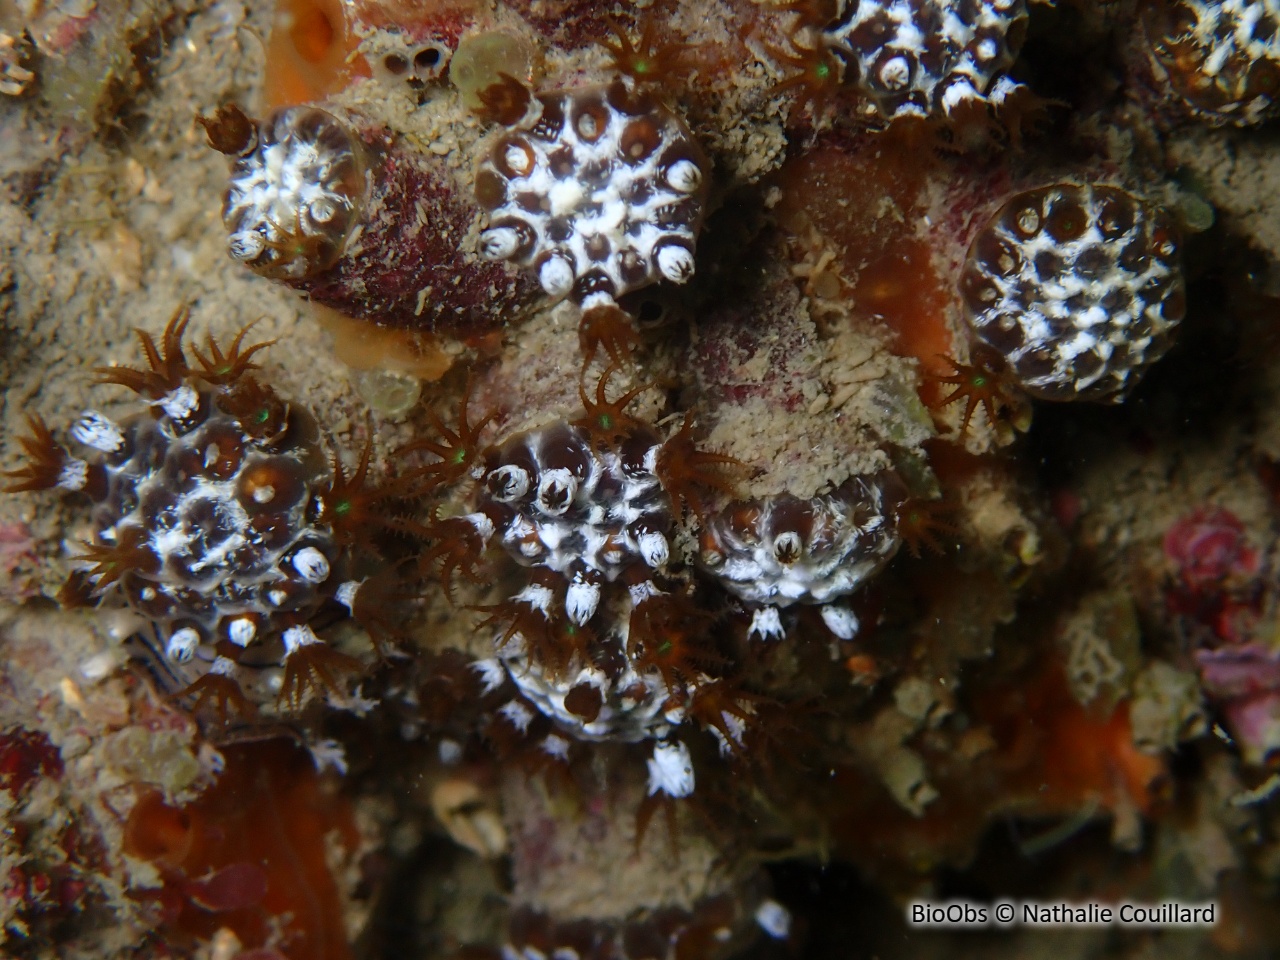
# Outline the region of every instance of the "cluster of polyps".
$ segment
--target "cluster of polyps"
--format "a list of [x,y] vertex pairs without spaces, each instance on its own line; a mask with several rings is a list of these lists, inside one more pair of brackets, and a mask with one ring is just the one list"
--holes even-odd
[[874,110],[886,121],[908,116],[951,116],[964,104],[985,102],[999,107],[1018,86],[1004,74],[1014,61],[1025,33],[1027,16],[1025,0],[844,0],[839,17],[821,31],[822,41],[846,63],[846,81],[855,83]]
[[1013,382],[1032,395],[1046,400],[1119,400],[1168,348],[1186,307],[1176,230],[1167,212],[1115,186],[1065,183],[1027,191],[1011,198],[972,242],[961,286],[969,324],[978,340],[1001,358]]
[[362,145],[349,126],[330,113],[313,107],[291,107],[277,112],[260,124],[224,109],[221,127],[211,129],[211,137],[230,126],[224,117],[238,115],[233,140],[218,147],[235,155],[222,210],[230,255],[262,274],[277,279],[300,280],[320,272],[336,262],[362,211],[371,188]]
[[534,97],[525,116],[498,139],[477,176],[477,198],[490,215],[490,225],[481,238],[481,253],[492,259],[509,260],[534,269],[545,292],[556,299],[571,296],[586,309],[612,304],[620,295],[662,279],[684,284],[694,273],[693,250],[705,207],[707,161],[683,122],[660,102],[623,78],[607,86],[543,93]]
[[1280,83],[1280,4],[1275,0],[1160,0],[1144,8],[1146,38],[1149,54],[1158,74],[1195,114],[1214,123],[1244,125],[1258,123],[1275,113],[1276,98]]
[[582,428],[564,423],[515,437],[491,453],[481,483],[480,510],[499,533],[502,546],[521,565],[540,567],[563,575],[568,582],[564,603],[568,618],[583,626],[594,616],[600,599],[601,584],[638,565],[654,572],[666,564],[669,553],[668,535],[672,524],[671,503],[654,471],[661,440],[647,428],[634,429],[616,449],[596,449]]
[[9,475],[19,480],[9,490],[59,489],[86,495],[94,502],[94,542],[86,546],[81,575],[89,591],[103,603],[122,603],[153,624],[164,672],[196,693],[213,697],[224,712],[229,701],[243,701],[241,686],[254,693],[278,693],[288,706],[299,706],[313,684],[334,688],[336,675],[359,666],[353,659],[331,650],[307,623],[327,600],[353,605],[360,584],[346,578],[350,556],[335,520],[342,502],[342,477],[335,478],[313,420],[303,408],[283,402],[270,387],[248,374],[250,359],[265,343],[240,351],[241,335],[226,355],[210,340],[208,355],[189,365],[181,344],[188,317],[184,310],[168,326],[159,349],[147,334],[140,334],[151,369],[104,368],[102,379],[130,387],[149,401],[149,408],[121,424],[89,411],[71,426],[71,438],[85,450],[83,458],[62,447],[38,419],[24,444],[31,462]]
[[436,541],[427,558],[442,561],[442,576],[449,582],[456,571],[482,583],[476,565],[495,540],[509,559],[529,571],[522,585],[491,609],[495,655],[477,663],[487,694],[507,694],[497,717],[550,758],[565,759],[576,741],[648,742],[651,796],[684,797],[694,790],[690,752],[681,737],[688,723],[712,730],[725,752],[743,750],[754,702],[716,671],[728,661],[717,652],[709,614],[695,603],[687,586],[667,570],[677,502],[691,495],[693,486],[722,483],[713,470],[724,458],[695,449],[686,426],[667,440],[623,409],[639,389],[611,401],[606,395],[607,373],[593,401],[583,395],[586,417],[572,423],[562,421],[514,435],[498,445],[483,448],[464,408],[456,430],[437,424],[443,442],[420,441],[418,445],[442,459],[418,470],[433,486],[471,478],[472,513],[436,521],[429,535]]
[[797,604],[820,605],[825,624],[840,639],[852,639],[859,625],[853,612],[838,602],[861,586],[890,560],[901,543],[893,518],[894,508],[901,499],[900,483],[891,473],[872,478],[854,478],[833,493],[804,500],[786,494],[755,500],[733,502],[718,513],[704,529],[699,560],[701,568],[737,596],[755,606],[751,634],[773,639],[784,635],[779,609]]
[[[686,746],[669,738],[683,718],[698,677],[683,672],[665,675],[646,658],[650,647],[663,641],[631,639],[631,621],[646,622],[651,609],[663,605],[666,594],[656,585],[669,554],[672,505],[655,472],[661,441],[649,428],[636,424],[614,445],[597,445],[582,427],[562,422],[513,437],[487,454],[478,489],[478,511],[468,518],[485,543],[493,536],[517,563],[534,569],[533,578],[500,609],[499,621],[508,627],[497,641],[496,658],[482,663],[488,690],[509,676],[521,696],[502,707],[502,717],[524,733],[537,710],[553,721],[557,730],[575,740],[659,741],[654,752],[655,789],[676,797],[692,792],[693,777]],[[554,757],[568,756],[569,740],[555,732],[543,738],[542,749]],[[604,595],[607,586],[621,579],[628,589]],[[678,766],[687,776],[674,775]]]

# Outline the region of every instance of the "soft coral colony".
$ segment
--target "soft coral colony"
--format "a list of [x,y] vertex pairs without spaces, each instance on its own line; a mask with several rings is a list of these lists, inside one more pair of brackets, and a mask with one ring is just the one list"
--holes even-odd
[[81,457],[56,440],[42,419],[31,417],[27,465],[10,473],[9,491],[58,489],[92,501],[95,532],[77,559],[80,565],[64,593],[82,592],[98,603],[125,605],[144,621],[138,640],[157,649],[153,662],[165,675],[165,685],[197,703],[207,701],[225,716],[229,708],[247,713],[255,701],[274,700],[298,709],[316,692],[343,699],[346,676],[359,671],[360,661],[322,641],[312,626],[327,605],[337,604],[353,614],[362,607],[362,572],[379,566],[370,548],[371,507],[392,492],[367,486],[368,449],[353,477],[325,450],[318,425],[304,408],[287,402],[251,372],[259,366],[252,358],[270,343],[246,344],[243,330],[225,351],[212,338],[191,364],[183,340],[190,316],[184,309],[173,316],[158,345],[148,333],[138,331],[148,368],[100,368],[99,381],[128,387],[146,401],[145,409],[122,424],[89,410],[68,431]]
[[[1111,817],[1122,845],[1155,808],[1169,737],[1138,751],[1125,696],[1099,709],[1070,656],[1048,643],[970,684],[983,700],[966,704],[961,667],[989,660],[1027,585],[1053,577],[1052,523],[1007,456],[1035,401],[1123,403],[1172,346],[1187,309],[1179,218],[1158,175],[1081,137],[1077,170],[1036,146],[1035,126],[1066,106],[1037,97],[1019,54],[1037,10],[1018,0],[657,4],[614,17],[583,3],[286,3],[294,30],[277,29],[260,119],[235,103],[211,104],[198,120],[231,167],[221,213],[232,260],[359,324],[393,370],[431,371],[433,399],[409,421],[417,434],[378,468],[373,436],[361,450],[335,450],[322,422],[268,383],[274,352],[242,332],[229,342],[188,342],[186,309],[157,338],[139,331],[145,367],[100,369],[99,381],[133,390],[144,406],[127,421],[88,411],[68,429],[72,447],[34,417],[9,491],[59,490],[91,503],[93,534],[62,597],[131,611],[134,649],[157,683],[222,743],[283,722],[318,749],[327,706],[397,719],[399,741],[431,744],[438,763],[481,782],[532,768],[583,796],[630,777],[638,848],[655,809],[731,810],[743,835],[764,843],[762,821],[853,859],[886,857],[854,824],[875,815],[896,844],[882,879],[907,890],[935,865],[964,862],[993,816]],[[1152,3],[1126,55],[1153,123],[1248,125],[1270,114],[1279,54],[1249,23],[1272,22],[1271,3]],[[785,913],[752,874],[583,916],[550,908],[533,880],[517,880],[506,956],[689,956],[734,946],[752,925],[785,939]],[[572,814],[507,811],[515,832],[541,816],[552,839],[513,845],[514,873],[572,833]],[[491,853],[500,831],[449,830]],[[1070,637],[1087,614],[1057,610]],[[1208,673],[1229,642],[1194,659]],[[347,740],[382,748],[366,730]]]

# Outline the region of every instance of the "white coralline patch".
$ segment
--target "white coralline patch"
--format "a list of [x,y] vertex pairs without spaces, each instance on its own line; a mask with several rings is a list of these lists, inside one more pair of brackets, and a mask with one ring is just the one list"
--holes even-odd
[[978,341],[997,354],[1014,381],[1028,393],[1045,400],[1121,401],[1145,370],[1168,350],[1186,308],[1177,230],[1166,211],[1119,188],[1107,185],[1063,183],[1027,191],[1012,197],[975,238],[969,251],[961,283],[967,320]]
[[693,252],[705,207],[707,161],[685,124],[663,105],[622,78],[611,85],[541,94],[527,120],[503,133],[483,163],[477,177],[477,197],[489,213],[490,227],[481,234],[480,251],[487,258],[509,260],[534,269],[545,292],[554,299],[572,295],[576,302],[596,307],[662,278],[684,284],[694,272]]
[[[700,567],[738,597],[760,607],[753,614],[751,634],[769,640],[783,635],[777,608],[800,604],[830,604],[855,591],[889,561],[900,544],[887,490],[895,496],[900,482],[890,473],[868,479],[855,478],[834,493],[803,500],[787,495],[730,504],[712,518],[703,533],[699,561]],[[856,630],[856,618],[842,608],[824,608],[824,620],[838,637]]]
[[261,124],[256,148],[234,161],[223,209],[230,256],[275,279],[303,279],[327,268],[340,256],[346,240],[358,220],[370,188],[359,141],[345,123],[329,113],[313,107],[290,107],[277,112]]
[[965,103],[991,103],[988,93],[1015,61],[1027,17],[1025,0],[841,0],[839,16],[822,33],[822,42],[843,60],[845,81],[854,83],[866,98],[869,109],[887,121],[901,117],[949,117]]
[[688,797],[694,792],[695,780],[691,758],[688,749],[681,741],[654,744],[652,757],[648,760],[648,795],[652,796],[661,793],[676,799]]

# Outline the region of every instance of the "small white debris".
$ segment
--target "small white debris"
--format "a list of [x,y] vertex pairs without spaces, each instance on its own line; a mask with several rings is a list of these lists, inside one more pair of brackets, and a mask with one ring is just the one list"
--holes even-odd
[[320,639],[308,625],[303,624],[286,629],[282,635],[282,640],[285,646],[285,657],[290,656],[298,650],[305,646],[323,643]]
[[1280,774],[1273,774],[1255,789],[1242,791],[1233,795],[1228,799],[1231,806],[1238,808],[1258,804],[1269,800],[1280,792]]
[[292,566],[304,580],[317,585],[327,579],[330,573],[330,565],[328,560],[322,552],[315,547],[307,546],[297,552],[292,559]]
[[567,588],[565,600],[565,609],[570,621],[580,626],[585,625],[595,614],[601,594],[600,584],[576,577]]
[[346,581],[339,585],[334,594],[336,600],[346,608],[350,614],[354,615],[354,604],[357,593],[364,582],[363,580],[359,581],[352,580]]
[[156,402],[167,416],[174,421],[184,421],[190,417],[199,406],[200,400],[198,393],[189,385],[183,384],[173,390],[163,398]]
[[748,639],[755,637],[765,640],[775,640],[782,639],[786,634],[781,622],[779,609],[773,605],[755,609],[748,633]]
[[521,702],[512,700],[506,703],[497,711],[514,726],[522,734],[527,732],[528,728],[534,717],[533,712]]
[[567,762],[569,754],[570,742],[566,739],[555,734],[550,734],[541,742],[541,748],[544,753],[558,760]]
[[96,682],[102,680],[113,672],[119,664],[117,655],[112,651],[104,651],[87,658],[81,662],[79,669],[82,678],[90,682]]
[[754,918],[757,924],[767,935],[777,940],[785,940],[790,936],[792,925],[792,916],[789,910],[773,899],[765,899],[757,908],[754,914]]
[[68,457],[62,465],[57,483],[57,487],[70,491],[79,491],[84,489],[87,484],[88,465],[85,461]]
[[677,799],[690,796],[694,791],[695,779],[690,755],[687,746],[679,741],[654,744],[652,757],[647,761],[649,778],[648,787],[648,795],[652,796],[660,792]]
[[463,753],[462,746],[456,741],[452,739],[446,738],[440,741],[437,748],[439,760],[443,764],[447,766],[455,765],[461,760]]
[[659,270],[664,277],[672,282],[682,284],[688,281],[694,275],[695,263],[693,255],[686,247],[676,244],[667,244],[659,249],[656,256]]
[[257,628],[255,621],[248,617],[240,617],[230,622],[228,626],[228,636],[232,643],[243,648],[248,646],[256,636]]
[[487,695],[500,688],[507,679],[507,673],[501,662],[495,658],[486,658],[474,661],[470,667],[480,675],[482,686],[482,694]]
[[176,663],[185,663],[191,659],[200,643],[200,635],[194,628],[185,627],[173,632],[166,645],[166,657]]
[[85,411],[80,419],[73,424],[70,430],[71,436],[80,443],[105,453],[113,453],[121,449],[124,444],[124,438],[119,426],[97,411]]
[[860,626],[858,618],[851,609],[833,604],[826,604],[820,610],[824,622],[834,635],[841,640],[852,640],[857,634]]
[[316,771],[321,774],[330,768],[340,775],[345,776],[349,770],[345,755],[345,751],[341,743],[332,739],[323,739],[307,744]]

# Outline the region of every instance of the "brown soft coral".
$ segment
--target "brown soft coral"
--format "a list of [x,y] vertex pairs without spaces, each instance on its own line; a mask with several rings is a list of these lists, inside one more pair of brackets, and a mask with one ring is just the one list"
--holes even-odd
[[940,356],[954,369],[951,375],[934,375],[931,379],[941,383],[954,385],[955,389],[936,403],[936,408],[941,408],[963,399],[966,404],[960,430],[962,436],[967,432],[972,416],[978,407],[982,406],[989,423],[994,426],[999,411],[1012,406],[1013,401],[1008,389],[1008,379],[991,362],[976,356],[973,364],[963,364],[948,356]]
[[601,45],[609,51],[614,69],[640,83],[653,83],[661,85],[674,85],[683,79],[681,68],[690,48],[688,44],[658,42],[657,37],[659,23],[655,16],[649,15],[642,21],[640,37],[633,46],[621,25],[613,17],[607,17],[606,21],[617,42],[601,41]]
[[663,444],[657,456],[656,473],[664,489],[672,499],[690,508],[699,516],[705,516],[708,507],[700,491],[708,489],[717,491],[730,498],[736,495],[735,484],[722,472],[725,467],[745,467],[743,463],[735,458],[697,449],[693,437],[693,414],[688,412],[679,431]]
[[18,481],[3,488],[3,492],[10,493],[49,490],[59,485],[64,470],[71,458],[67,452],[54,438],[51,431],[43,419],[37,415],[27,414],[29,435],[18,438],[28,462],[15,470],[3,471],[2,475]]
[[641,425],[640,421],[626,413],[625,409],[634,398],[652,386],[651,384],[641,384],[611,402],[607,397],[607,386],[613,375],[619,368],[616,363],[604,371],[598,382],[594,401],[587,395],[583,385],[579,383],[579,394],[586,415],[572,424],[585,430],[596,444],[607,447],[612,447]]
[[160,400],[183,384],[191,371],[182,348],[182,343],[190,318],[190,308],[182,307],[173,316],[165,328],[159,348],[152,336],[140,328],[135,331],[150,369],[144,370],[125,367],[95,368],[99,383],[112,383],[124,386],[153,400]]
[[440,487],[450,486],[468,473],[473,466],[482,460],[487,448],[481,445],[480,436],[484,429],[495,417],[491,413],[474,425],[469,422],[468,408],[474,384],[472,379],[468,384],[460,407],[457,430],[448,428],[432,410],[427,415],[439,439],[419,438],[397,451],[401,454],[425,451],[438,456],[439,460],[411,470],[404,475],[404,480],[422,480],[419,493],[428,494]]

